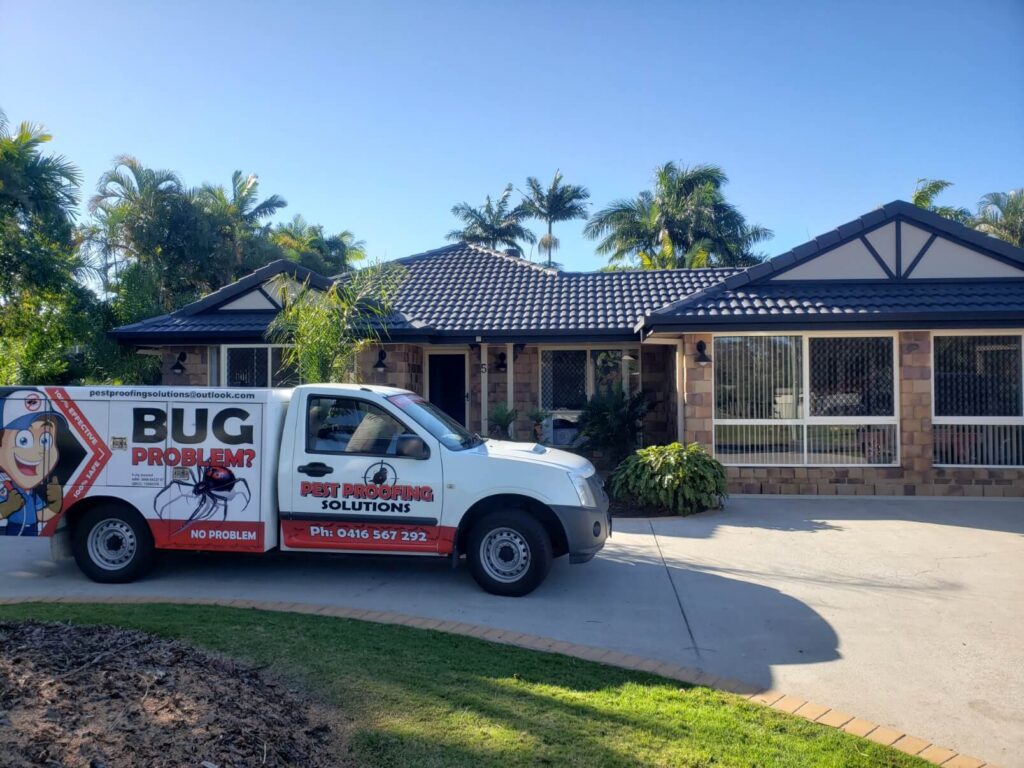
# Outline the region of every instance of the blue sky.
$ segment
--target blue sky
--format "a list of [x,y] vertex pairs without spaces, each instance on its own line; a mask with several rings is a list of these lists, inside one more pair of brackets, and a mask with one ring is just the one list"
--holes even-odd
[[[52,146],[82,167],[87,196],[116,154],[131,153],[148,165],[175,169],[188,184],[228,181],[234,168],[259,173],[263,191],[287,198],[286,218],[297,211],[333,230],[351,228],[377,258],[395,258],[439,246],[455,223],[448,210],[459,201],[478,203],[510,181],[521,187],[529,174],[547,180],[559,167],[569,181],[588,186],[597,207],[646,188],[654,166],[668,160],[718,163],[732,179],[726,192],[750,220],[776,230],[768,253],[779,253],[894,198],[909,198],[918,176],[949,178],[957,184],[942,200],[971,207],[986,192],[1024,186],[1024,4],[1021,0],[845,2],[475,2],[361,3],[65,2],[0,0],[0,105],[12,121],[43,121],[55,136]],[[570,269],[595,269],[604,263],[581,234],[582,221],[556,226],[563,245],[558,257]]]

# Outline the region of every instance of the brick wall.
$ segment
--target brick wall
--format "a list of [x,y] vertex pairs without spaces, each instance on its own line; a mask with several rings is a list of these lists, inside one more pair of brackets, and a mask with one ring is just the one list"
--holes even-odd
[[[161,383],[170,386],[196,386],[205,387],[209,385],[209,357],[208,346],[175,346],[161,348]],[[182,362],[185,371],[181,374],[176,374],[171,370],[183,352],[187,356]]]
[[[421,347],[409,344],[386,344],[382,345],[370,345],[360,353],[358,365],[360,382],[365,383],[391,386],[410,390],[419,394],[424,393],[423,372],[423,353]],[[387,354],[385,361],[386,369],[383,373],[372,368],[378,359],[378,352],[382,347]]]
[[[928,331],[900,332],[898,340],[901,466],[892,467],[727,467],[729,490],[734,493],[778,493],[840,495],[1024,496],[1024,469],[939,468],[932,465],[931,380],[931,340]],[[684,338],[685,360],[684,411],[686,439],[711,447],[713,402],[711,366],[703,368],[693,362],[697,341],[703,339],[711,350],[710,335],[689,335]]]

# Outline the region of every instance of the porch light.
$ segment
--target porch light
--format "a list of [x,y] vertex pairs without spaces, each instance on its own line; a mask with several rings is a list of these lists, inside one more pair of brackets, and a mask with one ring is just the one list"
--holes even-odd
[[507,372],[507,354],[504,352],[500,352],[497,357],[498,361],[495,370],[498,372],[503,373]]
[[182,375],[185,371],[184,362],[187,358],[187,352],[180,352],[176,361],[171,368],[171,372],[176,375]]
[[381,373],[385,372],[388,369],[384,361],[386,360],[387,354],[385,350],[381,349],[378,353],[378,358],[376,362],[373,366],[373,368],[376,372]]
[[703,367],[710,365],[712,361],[706,352],[706,345],[705,341],[701,340],[697,342],[696,347],[697,352],[694,359],[697,364]]

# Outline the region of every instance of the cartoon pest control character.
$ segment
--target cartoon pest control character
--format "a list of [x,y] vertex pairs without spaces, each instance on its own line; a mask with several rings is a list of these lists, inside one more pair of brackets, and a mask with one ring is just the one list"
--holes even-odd
[[33,389],[17,389],[0,398],[0,519],[6,519],[5,534],[11,536],[37,536],[44,524],[59,513],[63,499],[63,490],[58,480],[52,474],[58,462],[57,430],[67,420],[51,407],[49,399],[40,391]]

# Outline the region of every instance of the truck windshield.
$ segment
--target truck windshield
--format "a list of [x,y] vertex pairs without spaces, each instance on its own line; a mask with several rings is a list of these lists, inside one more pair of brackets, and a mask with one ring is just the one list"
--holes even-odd
[[470,433],[460,424],[433,404],[414,394],[402,394],[388,397],[387,400],[396,406],[443,444],[447,448],[458,451],[474,447],[483,443],[483,439],[478,435]]

